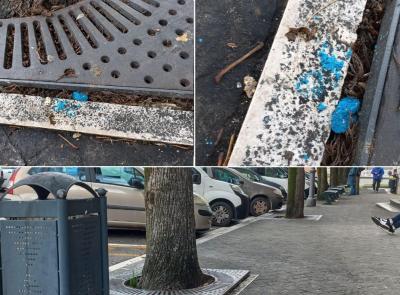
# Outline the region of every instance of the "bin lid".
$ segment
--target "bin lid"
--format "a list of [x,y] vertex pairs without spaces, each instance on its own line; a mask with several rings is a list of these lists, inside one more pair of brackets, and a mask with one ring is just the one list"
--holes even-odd
[[35,191],[38,196],[38,200],[43,200],[47,199],[50,192],[56,199],[66,199],[68,192],[72,186],[79,186],[85,189],[90,192],[95,198],[100,197],[90,186],[83,182],[79,181],[72,177],[62,173],[52,172],[44,172],[29,176],[19,181],[7,190],[4,194],[0,196],[0,201],[6,196],[9,191],[17,188],[23,186],[29,186]]

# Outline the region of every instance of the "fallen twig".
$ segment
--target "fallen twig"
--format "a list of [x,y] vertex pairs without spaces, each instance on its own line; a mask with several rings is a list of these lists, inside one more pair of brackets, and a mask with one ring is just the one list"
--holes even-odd
[[214,146],[217,146],[219,143],[221,139],[223,134],[224,128],[221,128],[219,131],[218,136],[217,134],[217,138],[214,144]]
[[70,141],[60,134],[57,135],[64,140],[68,145],[75,149],[79,149],[79,147],[78,147],[72,143]]
[[214,79],[217,84],[220,82],[224,75],[230,71],[245,60],[260,50],[264,47],[264,42],[257,42],[257,44],[254,48],[237,60],[227,66],[223,69],[216,75]]
[[218,161],[217,166],[222,166],[224,162],[224,152],[220,152],[218,157]]
[[230,159],[232,153],[235,140],[235,134],[232,134],[230,138],[229,146],[228,148],[227,155],[223,164],[224,166],[228,166],[228,163]]

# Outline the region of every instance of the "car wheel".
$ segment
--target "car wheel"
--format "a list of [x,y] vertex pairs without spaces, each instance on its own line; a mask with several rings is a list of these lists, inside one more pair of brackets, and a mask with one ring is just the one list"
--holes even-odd
[[250,214],[253,216],[259,216],[269,212],[271,209],[271,204],[268,198],[262,197],[256,197],[251,201],[250,208]]
[[212,225],[217,226],[229,226],[233,218],[233,212],[232,208],[228,203],[219,201],[212,204],[211,207],[213,214],[211,221],[212,221]]

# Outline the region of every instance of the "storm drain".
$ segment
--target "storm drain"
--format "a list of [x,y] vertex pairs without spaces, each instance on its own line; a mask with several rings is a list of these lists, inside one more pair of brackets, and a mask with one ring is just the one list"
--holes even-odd
[[90,0],[83,1],[53,13],[50,17],[40,16],[0,20],[0,85],[15,84],[31,87],[60,88],[76,90],[115,90],[155,95],[193,97],[194,62],[193,31],[193,0],[170,0],[166,1],[146,0]]

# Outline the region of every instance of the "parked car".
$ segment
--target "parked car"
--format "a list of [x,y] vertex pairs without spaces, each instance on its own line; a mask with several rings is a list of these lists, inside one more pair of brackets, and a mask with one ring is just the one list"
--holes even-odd
[[[110,228],[145,229],[146,225],[144,197],[144,169],[140,167],[93,167],[89,168],[79,167],[22,167],[15,170],[11,178],[11,182],[14,183],[28,176],[43,172],[60,172],[71,176],[90,185],[94,189],[103,188],[107,190],[108,224]],[[194,200],[196,227],[196,231],[207,231],[211,226],[211,222],[212,212],[207,200],[198,194],[194,194]],[[11,191],[7,197],[11,199],[18,198],[17,200],[31,200],[37,197],[34,192],[29,186],[22,186]],[[71,188],[68,198],[78,198],[83,195],[88,195],[82,188],[75,186]]]
[[0,191],[5,190],[9,185],[9,181],[12,174],[15,169],[14,167],[0,167]]
[[203,170],[211,177],[218,180],[223,181],[230,183],[239,185],[243,190],[249,197],[250,205],[249,211],[251,215],[258,216],[266,213],[272,210],[280,209],[284,203],[283,196],[280,190],[278,189],[262,183],[252,181],[242,176],[241,173],[236,170],[231,168],[215,167],[204,167]]
[[213,210],[212,224],[216,226],[226,226],[230,225],[232,220],[246,218],[249,214],[249,198],[238,185],[228,183],[211,178],[205,171],[197,167],[192,168],[193,176],[193,188],[194,192],[204,197],[209,202],[212,212]]
[[[260,167],[256,168],[250,168],[250,169],[261,175],[264,180],[272,181],[275,182],[280,185],[284,188],[285,192],[284,194],[287,195],[288,189],[288,172],[287,168],[269,167]],[[309,194],[309,180],[310,178],[308,173],[306,173],[305,179],[306,177],[305,185],[304,198],[307,198]],[[315,193],[317,193],[317,185],[315,182]]]
[[279,189],[283,196],[285,202],[287,198],[287,193],[284,187],[279,184],[276,182],[268,180],[262,177],[263,176],[254,171],[248,168],[238,167],[236,167],[232,169],[234,169],[238,171],[244,177],[252,181],[257,182],[263,183],[272,187]]

